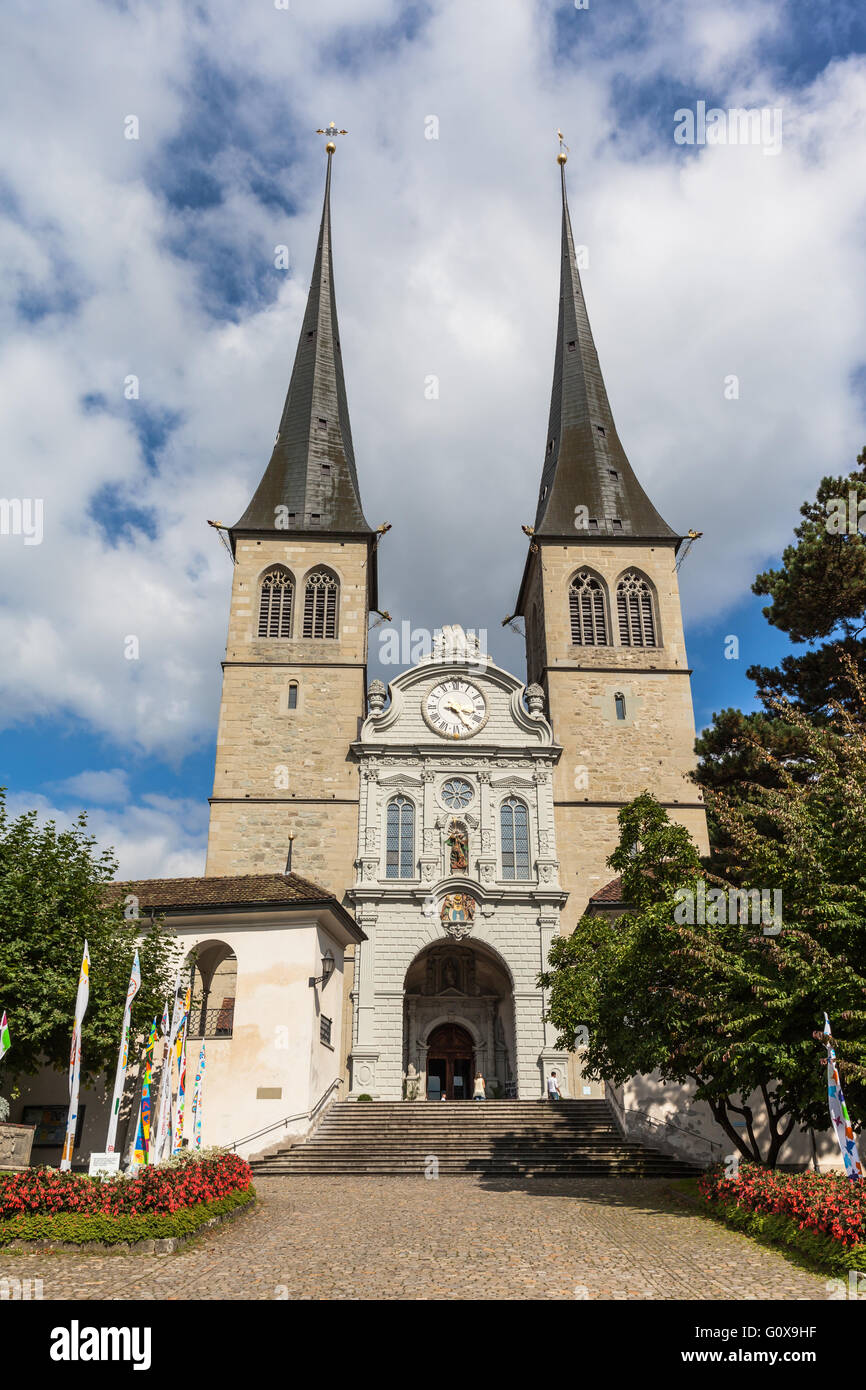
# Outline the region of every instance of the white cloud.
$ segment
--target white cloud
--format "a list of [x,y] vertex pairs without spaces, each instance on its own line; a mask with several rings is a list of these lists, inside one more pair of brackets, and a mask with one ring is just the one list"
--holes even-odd
[[95,837],[99,850],[112,849],[118,862],[117,879],[166,878],[199,875],[204,871],[208,809],[206,804],[194,800],[145,795],[139,803],[122,806],[98,804],[106,801],[105,793],[94,788],[84,807],[62,808],[40,793],[22,791],[7,797],[7,812],[11,819],[26,811],[36,810],[41,823],[52,820],[62,829],[73,824],[82,808],[87,811],[88,831]]
[[[645,6],[640,43],[613,44],[621,17],[573,12],[574,54],[554,53],[553,10],[438,0],[417,36],[372,45],[375,33],[402,14],[396,3],[320,6],[293,0],[290,12],[212,3],[205,20],[164,5],[141,12],[85,2],[53,15],[51,35],[19,8],[5,40],[7,115],[0,120],[3,180],[15,208],[0,241],[7,276],[0,400],[5,495],[45,498],[45,542],[0,537],[0,695],[7,725],[70,712],[121,745],[175,759],[213,736],[231,569],[205,519],[236,520],[267,461],[285,392],[314,251],[323,168],[312,129],[333,117],[350,130],[335,159],[333,205],[337,295],[362,497],[369,520],[395,523],[381,551],[382,604],[398,618],[489,626],[496,658],[519,670],[522,644],[497,626],[513,606],[526,548],[518,526],[533,517],[545,435],[556,319],[559,215],[553,132],[561,123],[570,145],[569,188],[576,238],[591,248],[584,288],[618,427],[637,472],[670,524],[704,530],[682,577],[687,613],[701,619],[737,601],[755,572],[788,538],[800,504],[822,472],[844,469],[859,448],[864,417],[848,381],[864,356],[862,309],[866,288],[860,155],[866,134],[866,61],[836,63],[801,92],[758,63],[756,40],[779,27],[782,5],[751,1],[700,14],[661,3]],[[299,206],[292,219],[249,195],[236,150],[219,157],[229,184],[223,204],[197,215],[173,212],[146,182],[170,139],[200,144],[228,118],[224,105],[185,105],[206,64],[243,86],[242,116],[253,141],[270,142],[281,119],[296,162],[278,184]],[[657,76],[727,105],[758,100],[783,107],[784,147],[777,158],[749,148],[676,149],[673,114],[649,104],[638,128],[617,107],[617,92]],[[199,282],[229,236],[240,259],[252,245],[271,266],[275,243],[289,242],[295,271],[272,303],[226,324],[209,318]],[[157,539],[131,529],[111,545],[90,516],[91,498],[106,486],[160,523]],[[134,426],[146,409],[181,416],[155,473],[144,462]],[[79,308],[28,323],[15,316],[13,298],[25,287],[80,296]],[[163,862],[164,823],[139,826]],[[123,401],[123,378],[132,371],[141,379],[140,403]],[[123,116],[140,115],[141,140],[123,140]],[[101,391],[110,413],[88,412],[81,398]],[[740,376],[740,400],[724,400],[723,378]],[[127,834],[136,810],[127,806],[110,825]],[[440,400],[424,400],[427,375],[440,376]],[[439,140],[424,140],[427,115],[439,116]],[[139,638],[138,660],[123,655],[128,635]],[[171,249],[186,228],[185,259]]]
[[95,803],[102,806],[127,803],[130,795],[127,771],[116,768],[108,770],[97,770],[85,771],[53,784],[49,789],[55,794],[64,798],[81,799],[84,804]]

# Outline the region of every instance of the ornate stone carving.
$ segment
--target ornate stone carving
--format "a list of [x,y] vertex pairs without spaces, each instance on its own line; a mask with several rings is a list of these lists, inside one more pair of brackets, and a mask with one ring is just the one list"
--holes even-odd
[[493,832],[490,828],[481,830],[481,845],[482,853],[491,853],[493,850]]
[[374,717],[382,713],[386,700],[386,687],[380,679],[376,679],[371,682],[367,694],[368,710],[370,715]]
[[425,827],[423,834],[423,847],[425,853],[430,853],[435,851],[437,847],[437,841],[436,830],[432,827]]
[[448,895],[444,898],[440,912],[440,919],[444,928],[452,935],[456,934],[455,929],[461,929],[462,935],[466,935],[471,929],[473,923],[476,905],[474,898],[467,894],[461,893],[454,893]]
[[529,712],[532,717],[539,718],[543,715],[544,707],[544,693],[542,688],[537,684],[533,683],[526,688],[526,701]]
[[375,827],[367,827],[365,831],[365,850],[369,853],[375,852],[377,845],[377,832]]

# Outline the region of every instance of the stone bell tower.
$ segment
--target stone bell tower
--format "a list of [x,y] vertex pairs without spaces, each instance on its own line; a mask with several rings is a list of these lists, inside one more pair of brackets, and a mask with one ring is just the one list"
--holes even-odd
[[516,611],[525,618],[528,679],[544,688],[556,740],[565,749],[554,776],[555,823],[563,886],[570,894],[561,929],[570,933],[591,896],[615,875],[605,862],[618,840],[617,812],[646,788],[664,804],[672,818],[686,825],[701,853],[707,850],[705,811],[698,789],[687,779],[694,762],[694,720],[675,561],[682,539],[660,516],[639,483],[617,434],[591,331],[577,265],[565,183],[566,152],[561,149],[562,219],[560,302],[549,424],[535,522]]
[[360,500],[350,426],[334,291],[331,242],[330,193],[334,141],[328,140],[324,204],[310,291],[287,395],[271,459],[245,513],[229,532],[235,563],[218,735],[206,874],[282,872],[293,835],[293,870],[342,897],[354,878],[358,815],[358,773],[349,751],[365,712],[368,612],[376,606],[376,534],[365,519]]

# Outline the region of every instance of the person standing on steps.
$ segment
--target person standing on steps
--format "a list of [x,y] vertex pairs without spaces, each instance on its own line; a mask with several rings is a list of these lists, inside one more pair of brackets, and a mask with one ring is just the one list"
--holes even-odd
[[560,1089],[556,1071],[555,1070],[550,1073],[547,1082],[547,1092],[548,1100],[552,1102],[559,1101],[561,1097]]
[[473,1099],[477,1101],[482,1101],[486,1100],[486,1084],[482,1074],[480,1071],[476,1073],[474,1084],[474,1090]]

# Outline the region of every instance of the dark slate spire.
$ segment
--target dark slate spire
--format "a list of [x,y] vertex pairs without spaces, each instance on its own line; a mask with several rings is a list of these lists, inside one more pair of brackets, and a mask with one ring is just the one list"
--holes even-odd
[[[616,431],[587,314],[577,265],[565,185],[565,152],[559,154],[562,183],[562,239],[559,319],[547,443],[535,524],[537,535],[591,539],[593,535],[678,539],[653,506],[633,472]],[[586,506],[590,528],[586,534],[575,528],[575,507]]]
[[[279,530],[373,534],[361,508],[342,364],[333,279],[330,212],[330,192],[333,143],[329,143],[323,212],[309,296],[285,404],[271,458],[249,506],[232,531]],[[278,520],[276,508],[285,506],[287,514]]]

